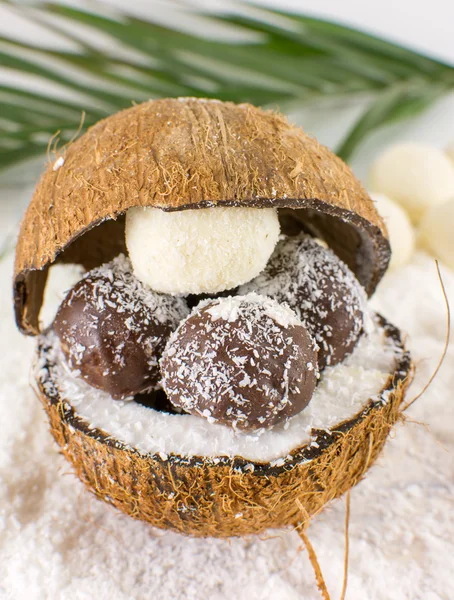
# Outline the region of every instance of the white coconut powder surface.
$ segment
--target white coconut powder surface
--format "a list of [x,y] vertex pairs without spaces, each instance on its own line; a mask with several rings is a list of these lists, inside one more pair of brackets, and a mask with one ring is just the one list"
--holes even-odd
[[[325,429],[355,415],[368,404],[369,399],[377,399],[396,363],[394,344],[386,340],[383,330],[377,326],[374,331],[360,340],[354,352],[344,363],[325,369],[309,405],[300,413],[270,430],[261,430],[249,434],[188,414],[171,414],[155,411],[132,401],[116,401],[107,393],[93,388],[69,369],[60,349],[58,339],[52,332],[43,338],[51,347],[37,362],[35,370],[41,381],[51,389],[56,385],[62,398],[66,400],[92,429],[98,428],[126,445],[145,453],[178,454],[184,456],[204,455],[213,457],[238,455],[250,460],[271,461],[277,465],[294,449],[315,439],[311,434],[313,428]],[[48,371],[42,368],[50,362],[53,366],[51,372],[52,381],[48,381]]]
[[[19,335],[14,325],[9,291],[12,271],[12,257],[0,262],[0,276],[3,292],[0,303],[0,338],[2,362],[0,381],[0,600],[82,600],[181,599],[314,600],[320,598],[308,558],[295,531],[272,531],[266,536],[227,540],[190,539],[136,522],[87,493],[49,435],[46,417],[30,386],[30,366],[36,341]],[[377,464],[351,493],[349,600],[448,600],[454,596],[451,571],[454,552],[454,437],[454,349],[451,345],[445,363],[431,389],[407,412],[411,422],[397,426]],[[385,277],[372,304],[409,334],[408,342],[418,369],[409,397],[421,389],[435,367],[443,347],[445,331],[445,310],[433,260],[419,253],[411,264]],[[315,519],[307,531],[317,553],[332,598],[338,598],[342,585],[344,500],[337,501]],[[450,300],[454,306],[454,274],[446,268],[442,272]]]

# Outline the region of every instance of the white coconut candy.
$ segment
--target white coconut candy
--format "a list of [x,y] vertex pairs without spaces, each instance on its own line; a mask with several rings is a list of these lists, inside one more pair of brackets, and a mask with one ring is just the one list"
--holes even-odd
[[402,143],[391,146],[376,159],[370,171],[369,186],[372,191],[384,194],[400,204],[407,212],[413,223],[418,223],[425,211],[430,207],[442,203],[454,195],[454,166],[444,152],[436,148],[424,144],[414,143]]
[[182,294],[214,293],[233,288],[254,278],[265,266],[277,242],[280,229],[276,208],[264,208],[220,207],[170,212],[155,208],[140,208],[129,209],[126,216],[126,243],[135,274],[143,282],[156,291],[177,295]]
[[[354,351],[342,364],[326,368],[307,408],[284,423],[272,429],[252,434],[243,433],[192,415],[163,413],[141,405],[133,401],[115,401],[109,394],[93,388],[68,369],[62,355],[57,337],[51,332],[42,337],[41,341],[47,348],[35,366],[37,377],[50,392],[56,384],[59,393],[91,428],[97,428],[126,445],[144,453],[176,454],[187,457],[194,456],[214,457],[239,455],[248,460],[269,462],[282,460],[294,449],[314,440],[313,428],[326,429],[352,417],[368,404],[371,399],[377,399],[396,363],[396,347],[376,321],[373,330],[361,338]],[[52,365],[49,371],[44,368],[45,364]]]
[[424,215],[421,221],[419,231],[419,241],[421,245],[433,255],[441,260],[452,269],[454,269],[454,197],[443,204],[431,207]]
[[404,265],[408,263],[415,250],[415,231],[406,212],[395,202],[383,194],[375,193],[371,193],[371,197],[375,203],[377,209],[384,220],[388,231],[392,253],[389,268],[394,269]]

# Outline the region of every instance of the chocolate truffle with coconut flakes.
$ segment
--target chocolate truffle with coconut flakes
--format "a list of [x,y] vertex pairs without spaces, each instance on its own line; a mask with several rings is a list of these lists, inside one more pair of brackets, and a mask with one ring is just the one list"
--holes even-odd
[[201,416],[212,422],[224,424],[243,431],[250,431],[269,428],[303,410],[311,399],[318,378],[316,347],[310,335],[293,311],[271,299],[255,294],[207,300],[201,303],[170,337],[161,361],[162,385],[172,403],[187,412]]
[[364,290],[353,274],[334,252],[306,234],[302,233],[294,237],[282,237],[264,271],[255,279],[239,288],[238,293],[243,294],[254,292],[273,298],[278,301],[287,303],[297,314],[319,346],[318,361],[320,369],[340,363],[352,352],[364,328],[364,311],[367,301]]
[[110,262],[92,270],[72,288],[62,303],[56,316],[53,327],[59,337],[62,350],[70,367],[91,385],[107,392],[115,399],[121,399],[156,387],[159,379],[159,369],[158,362],[170,334],[189,311],[183,299],[156,293],[142,284],[133,274],[129,260],[122,255]]

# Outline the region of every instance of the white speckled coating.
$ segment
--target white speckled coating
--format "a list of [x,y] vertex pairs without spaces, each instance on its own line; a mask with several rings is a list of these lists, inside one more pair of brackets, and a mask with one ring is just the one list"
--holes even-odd
[[280,229],[276,209],[269,208],[261,209],[255,208],[221,207],[169,212],[150,207],[129,209],[126,218],[126,242],[129,254],[136,276],[156,291],[172,294],[214,293],[233,288],[252,279],[264,268],[277,242]]

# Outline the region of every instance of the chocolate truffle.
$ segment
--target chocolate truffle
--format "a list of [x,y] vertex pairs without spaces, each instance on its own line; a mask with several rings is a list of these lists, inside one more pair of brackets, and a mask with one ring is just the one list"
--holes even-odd
[[255,294],[244,296],[228,297],[202,302],[170,337],[161,361],[162,385],[172,404],[190,413],[199,415],[211,422],[224,424],[245,431],[269,428],[303,410],[311,399],[318,378],[316,351],[314,342],[293,311],[271,299]]
[[156,293],[145,286],[134,276],[129,259],[121,255],[111,262],[94,269],[85,275],[70,291],[62,303],[56,316],[53,326],[60,340],[62,350],[71,369],[77,371],[90,385],[108,392],[117,400],[156,387],[160,378],[158,362],[170,334],[189,311],[183,299]]
[[238,294],[253,292],[271,297],[279,302],[286,302],[299,317],[319,346],[318,361],[320,369],[342,362],[346,356],[352,352],[363,330],[366,296],[362,287],[348,267],[340,260],[334,252],[306,234],[302,233],[295,237],[282,237],[264,271],[255,279],[239,288]]

